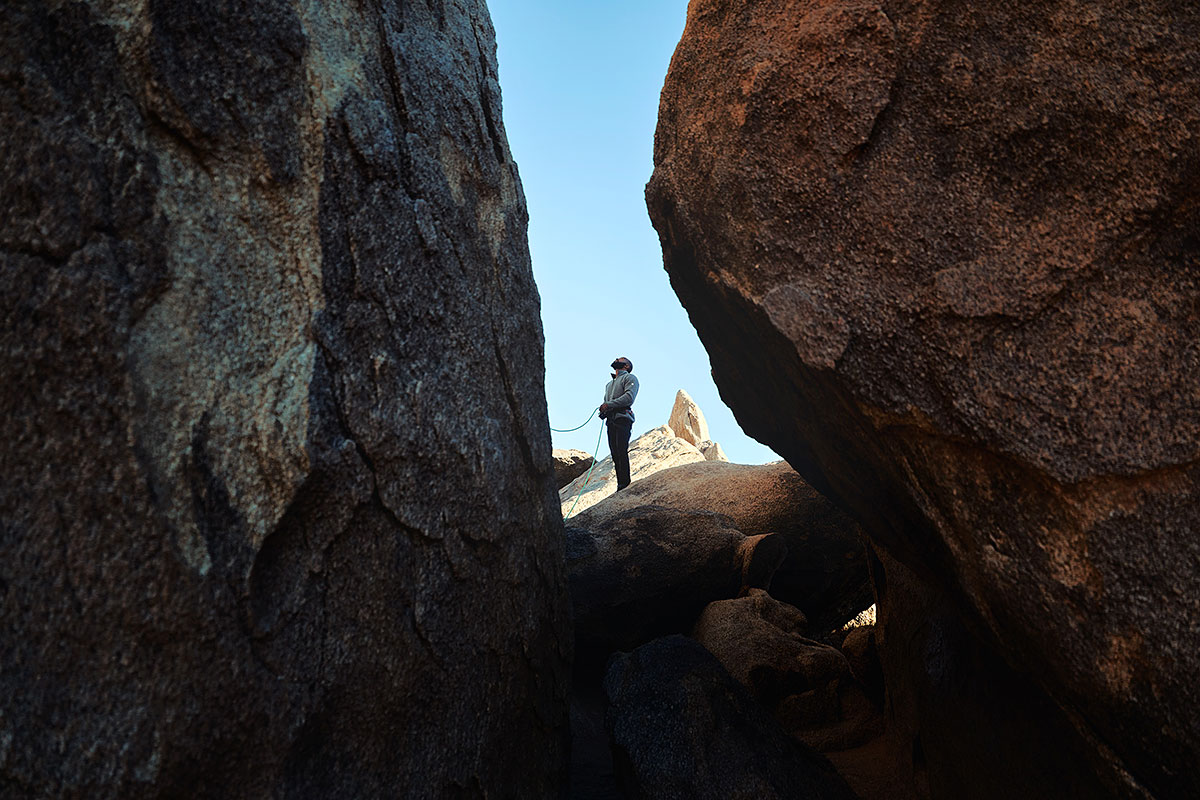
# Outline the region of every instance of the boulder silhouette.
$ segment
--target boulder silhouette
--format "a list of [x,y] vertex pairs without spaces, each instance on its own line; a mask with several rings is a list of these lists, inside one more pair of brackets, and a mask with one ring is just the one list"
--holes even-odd
[[745,537],[726,516],[704,511],[685,511],[645,505],[614,516],[597,516],[590,510],[569,521],[566,529],[568,574],[579,663],[601,663],[615,650],[630,650],[662,635],[688,632],[699,615],[711,601],[736,597],[745,587],[766,588],[786,553],[779,536]]

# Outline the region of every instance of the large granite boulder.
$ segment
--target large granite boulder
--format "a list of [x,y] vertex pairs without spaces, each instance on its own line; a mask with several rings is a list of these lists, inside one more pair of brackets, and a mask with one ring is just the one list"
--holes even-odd
[[566,556],[579,662],[603,660],[614,650],[630,650],[656,637],[689,631],[698,616],[711,601],[736,597],[744,588],[767,588],[786,551],[779,536],[745,537],[726,516],[703,511],[683,511],[646,505],[612,517],[599,517],[588,511],[571,520],[566,529]]
[[492,25],[480,0],[449,5],[257,2],[48,3],[20,0],[0,6],[0,292],[4,378],[0,399],[0,793],[6,797],[228,797],[553,796],[565,765],[566,662],[570,648],[561,527],[550,467],[538,297],[528,262],[525,203],[502,128]]
[[1165,797],[1200,796],[1200,647],[1195,646],[1200,605],[1200,323],[1200,205],[1195,200],[1200,154],[1200,9],[1189,3],[961,4],[766,0],[742,4],[695,1],[663,90],[648,203],[671,280],[711,357],[715,381],[744,429],[782,455],[820,491],[855,511],[874,540],[923,573],[960,606],[971,634],[998,644],[1000,657],[1033,676],[1132,789]]
[[686,510],[704,510],[728,515],[745,535],[777,533],[787,542],[788,555],[771,583],[772,595],[801,609],[808,618],[813,633],[824,633],[842,624],[873,602],[866,552],[859,525],[848,514],[812,488],[784,461],[759,466],[703,461],[674,467],[652,474],[592,507],[590,519],[608,518],[646,504]]
[[719,661],[699,643],[677,635],[648,643],[629,654],[614,655],[603,685],[609,705],[606,723],[612,739],[616,776],[627,797],[654,800],[759,800],[794,798],[806,800],[853,800],[854,794],[827,762],[818,755],[793,742],[768,713],[722,667]]
[[863,744],[881,731],[880,711],[852,676],[851,664],[839,649],[804,637],[807,622],[799,611],[758,589],[750,589],[740,598],[711,602],[698,619],[691,635],[717,657],[725,669],[774,715],[795,738],[819,751],[843,750]]

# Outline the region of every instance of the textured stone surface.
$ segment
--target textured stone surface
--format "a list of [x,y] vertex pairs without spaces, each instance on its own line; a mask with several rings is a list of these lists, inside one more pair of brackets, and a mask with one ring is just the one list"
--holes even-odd
[[761,590],[753,590],[743,597],[713,602],[706,607],[693,628],[692,636],[716,656],[728,672],[770,709],[786,696],[825,686],[837,678],[850,676],[850,668],[844,656],[837,649],[803,637],[807,622],[802,614]]
[[899,765],[920,797],[1004,800],[1014,797],[1071,798],[1144,798],[1150,796],[1111,769],[1111,754],[1103,743],[1079,734],[1072,719],[1027,675],[1013,670],[994,649],[982,643],[968,631],[949,597],[882,552],[874,573],[880,590],[879,619],[874,629],[887,687],[887,737],[903,758]]
[[[679,465],[704,461],[705,457],[694,445],[674,435],[669,426],[663,425],[646,432],[631,442],[629,450],[631,480],[635,483],[663,470]],[[589,475],[582,475],[559,490],[559,497],[564,518],[577,515],[616,493],[616,475],[611,455],[599,461]]]
[[576,640],[580,661],[602,660],[615,650],[629,650],[662,635],[687,632],[708,602],[737,596],[747,576],[763,588],[769,585],[773,571],[771,563],[754,565],[760,559],[778,565],[778,555],[770,557],[772,537],[746,538],[726,516],[702,511],[683,511],[645,505],[614,516],[596,516],[590,511],[569,520],[566,530],[566,555]]
[[859,527],[852,518],[809,486],[786,462],[756,465],[705,462],[682,465],[653,474],[592,508],[592,519],[616,515],[641,505],[657,505],[684,510],[705,510],[730,516],[739,530],[748,535],[779,533],[787,544],[788,555],[771,583],[772,595],[801,609],[808,617],[814,633],[825,632],[844,623],[873,601],[865,551]]
[[756,534],[745,538],[738,548],[738,560],[741,565],[741,573],[740,584],[743,589],[752,587],[765,590],[770,587],[776,574],[788,556],[788,550],[785,538],[778,534]]
[[260,797],[553,795],[564,764],[566,595],[544,399],[538,297],[528,261],[524,200],[502,131],[492,28],[482,2],[424,5],[161,0],[131,4],[18,2],[0,7],[0,291],[4,377],[0,405],[0,795],[7,797]]
[[816,754],[793,743],[767,712],[755,703],[746,690],[728,675],[716,658],[695,641],[677,635],[649,643],[628,654],[614,656],[603,685],[609,704],[606,725],[612,738],[616,774],[627,797],[654,800],[767,800],[771,798],[801,798],[808,800],[851,800],[855,796],[827,762]]
[[594,462],[593,456],[580,450],[568,449],[556,449],[552,451],[555,485],[557,489],[561,489],[579,476],[584,475]]
[[797,740],[822,753],[828,754],[861,748],[881,736],[884,730],[884,721],[879,707],[858,682],[847,678],[839,678],[820,688],[786,698],[777,707],[776,716],[785,729]]
[[854,679],[847,659],[838,649],[804,637],[807,621],[793,606],[777,601],[763,590],[751,589],[739,598],[710,603],[697,620],[691,635],[717,657],[727,671],[766,708],[771,710],[787,731],[799,741],[821,752],[857,747],[881,732],[880,711]]
[[1193,3],[986,4],[769,0],[742,4],[695,1],[664,87],[648,201],[673,285],[711,356],[715,381],[744,429],[785,457],[818,489],[854,509],[872,537],[909,565],[918,565],[964,609],[969,629],[1038,681],[1131,782],[1163,797],[1200,795],[1200,646],[1200,538],[1200,236],[1200,49],[1200,11]]
[[611,745],[605,725],[605,700],[602,689],[603,671],[593,671],[582,680],[578,677],[572,682],[570,711],[571,745],[571,772],[569,794],[570,800],[626,800],[616,782]]
[[700,442],[697,446],[707,461],[729,462],[729,458],[727,457],[719,443],[709,440],[705,440]]
[[699,448],[701,442],[710,441],[709,431],[706,420],[700,408],[685,390],[680,389],[677,393],[667,424],[676,435]]

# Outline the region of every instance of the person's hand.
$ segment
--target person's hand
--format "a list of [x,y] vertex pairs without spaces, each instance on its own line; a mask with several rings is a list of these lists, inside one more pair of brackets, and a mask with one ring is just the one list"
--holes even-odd
[[607,413],[608,409],[608,404],[603,402],[599,408],[600,413]]

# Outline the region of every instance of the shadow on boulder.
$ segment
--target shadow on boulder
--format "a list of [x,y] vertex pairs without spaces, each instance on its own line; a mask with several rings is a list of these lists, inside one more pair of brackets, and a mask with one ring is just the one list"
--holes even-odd
[[685,511],[645,505],[615,515],[599,515],[590,510],[576,517],[566,529],[568,570],[579,668],[598,667],[609,654],[618,650],[630,650],[661,635],[687,632],[709,602],[736,597],[748,582],[765,589],[787,550],[775,536],[745,537],[727,516],[703,511]]
[[701,644],[681,636],[671,636],[647,644],[630,653],[613,656],[603,685],[609,705],[606,726],[612,740],[617,781],[627,797],[660,800],[768,800],[775,798],[807,798],[811,800],[853,800],[855,795],[824,758],[793,741],[775,721]]
[[832,631],[874,602],[861,529],[851,517],[806,483],[785,461],[760,466],[700,461],[666,469],[634,482],[626,489],[589,508],[592,520],[604,519],[639,506],[654,505],[689,511],[705,510],[727,515],[745,536],[773,533],[782,536],[790,552],[771,582],[771,595],[804,611],[813,633]]

